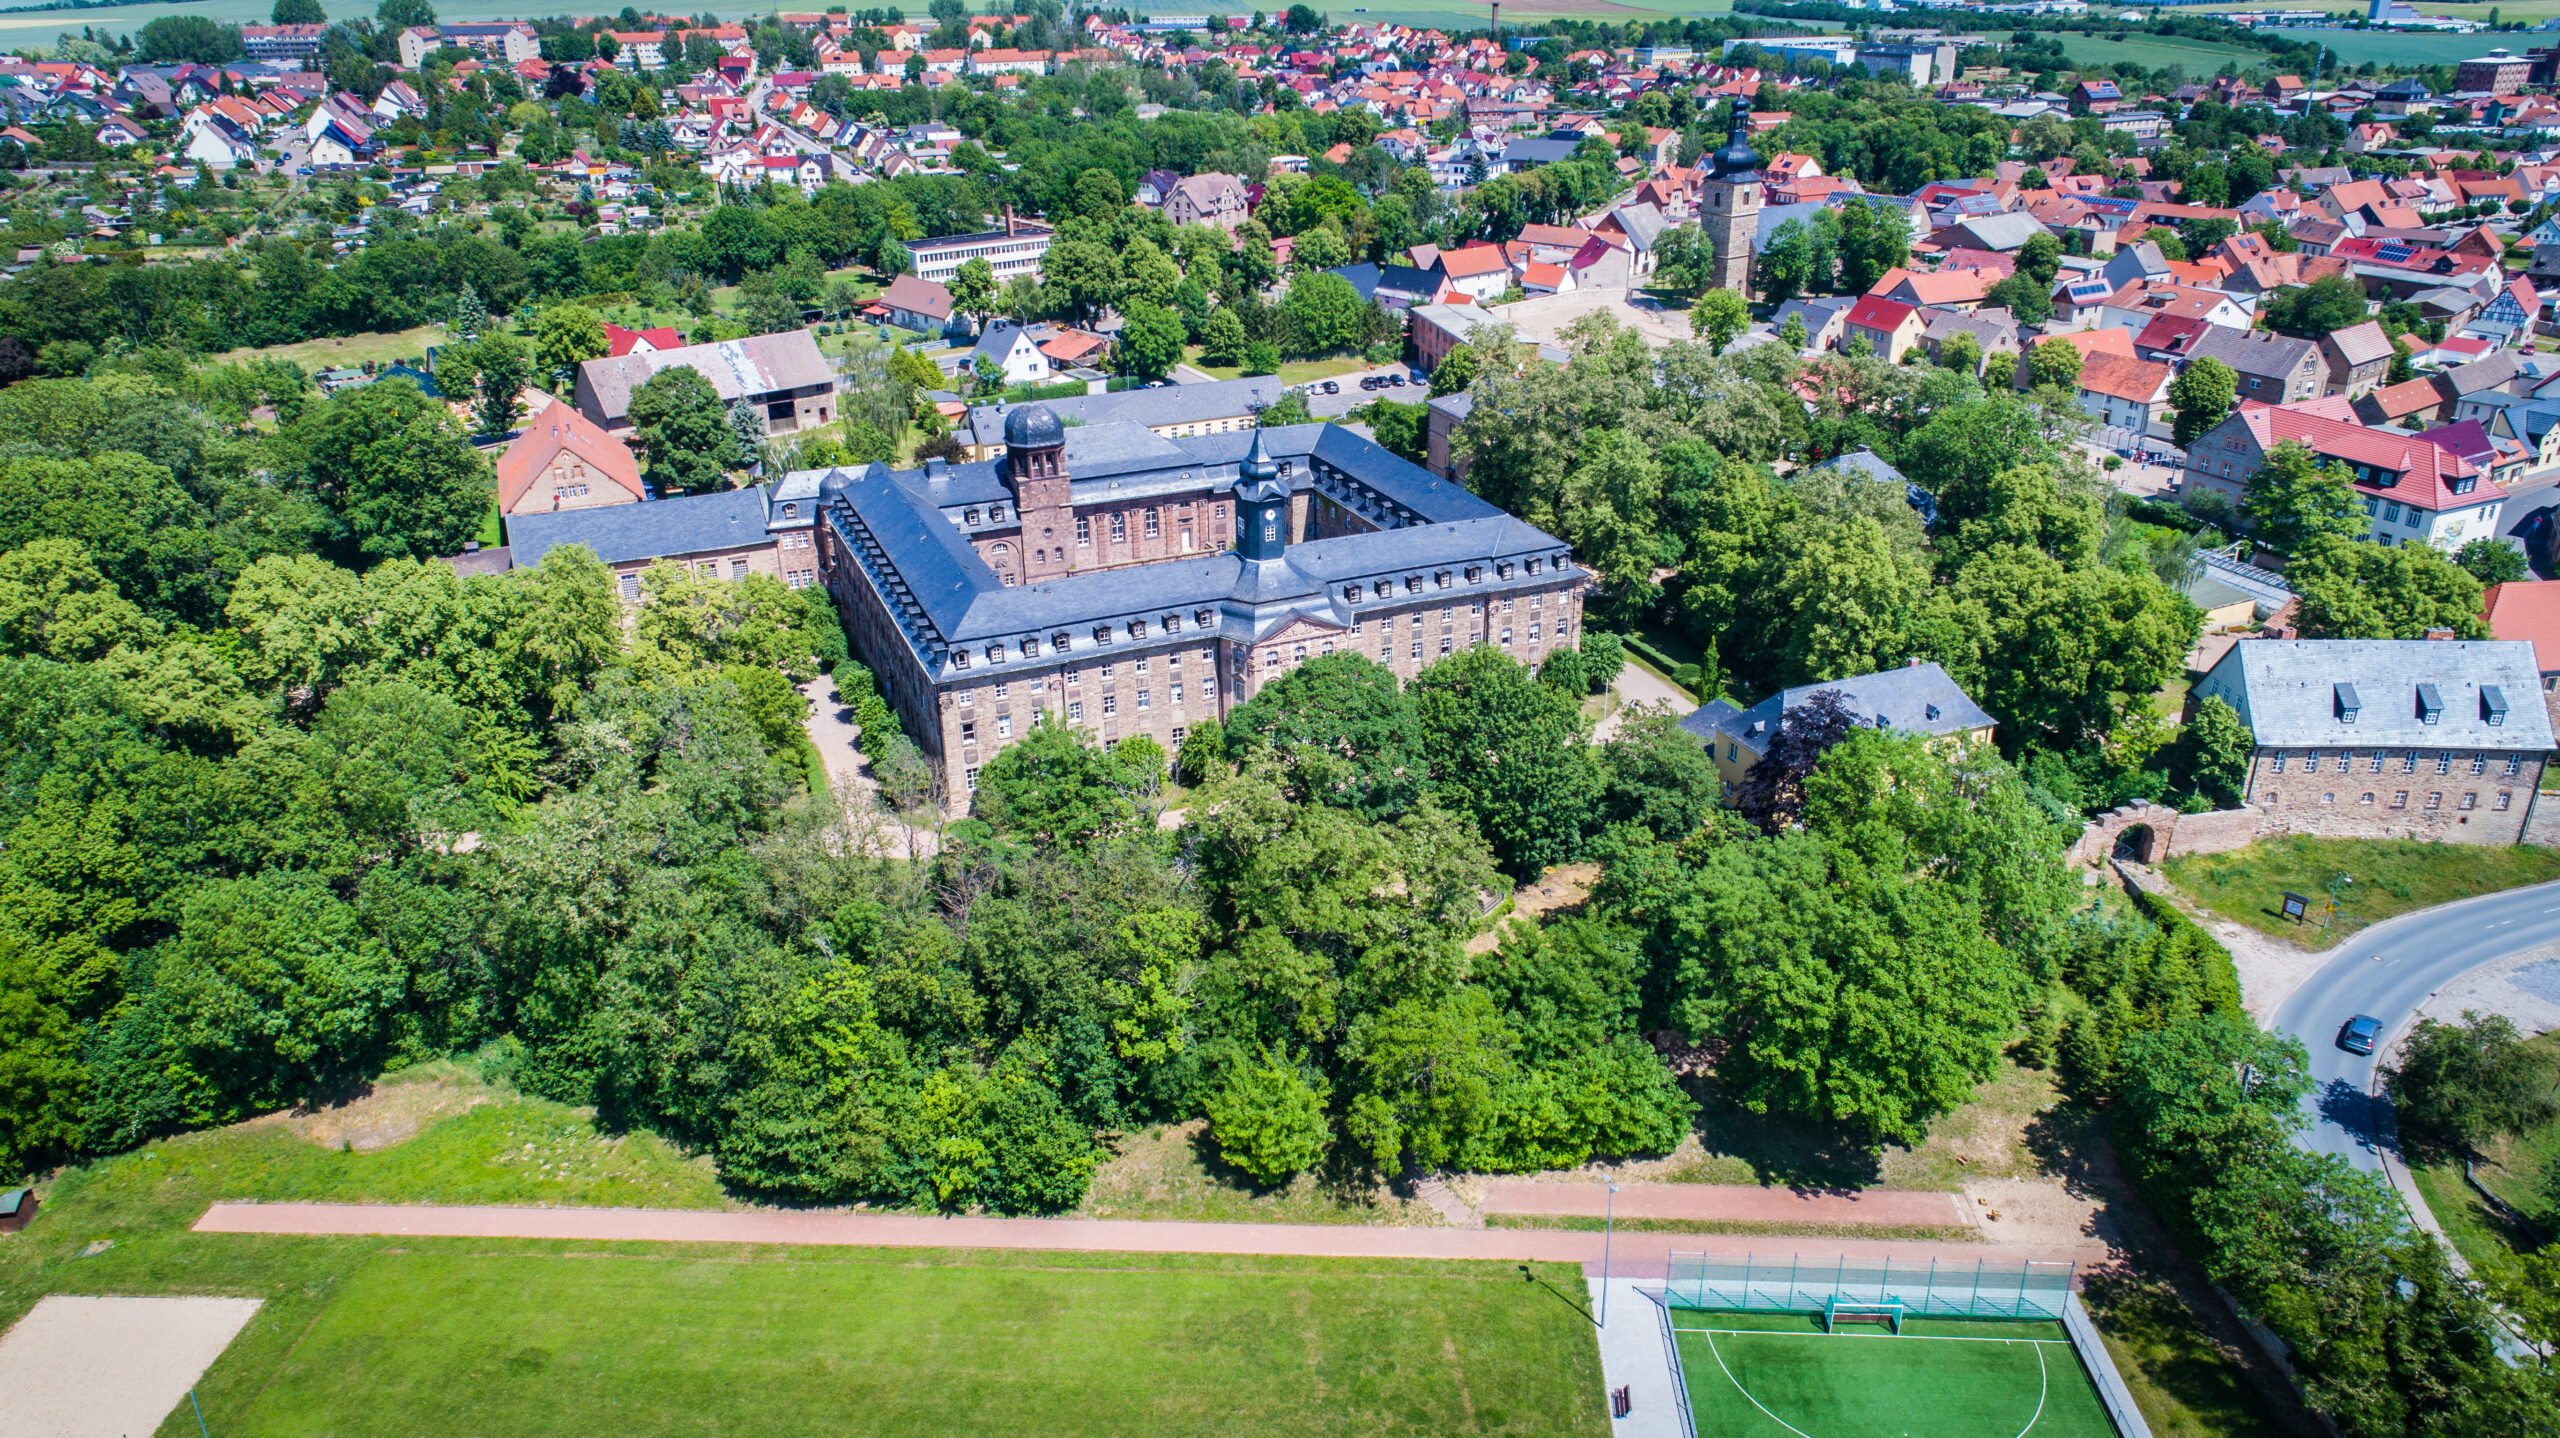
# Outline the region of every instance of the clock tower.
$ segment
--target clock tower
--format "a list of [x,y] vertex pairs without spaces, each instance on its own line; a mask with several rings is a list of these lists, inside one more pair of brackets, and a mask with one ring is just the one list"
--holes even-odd
[[1714,247],[1714,286],[1752,296],[1753,246],[1766,193],[1760,158],[1749,143],[1750,107],[1748,98],[1737,94],[1731,102],[1728,144],[1709,158],[1707,178],[1703,181],[1700,209],[1701,228]]

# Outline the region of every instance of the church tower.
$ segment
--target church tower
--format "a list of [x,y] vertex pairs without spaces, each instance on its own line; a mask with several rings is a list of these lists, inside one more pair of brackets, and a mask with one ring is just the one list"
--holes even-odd
[[1701,229],[1714,246],[1714,286],[1752,296],[1753,245],[1764,200],[1764,178],[1761,172],[1761,159],[1749,144],[1750,108],[1748,97],[1737,95],[1732,99],[1728,144],[1709,158],[1700,207]]

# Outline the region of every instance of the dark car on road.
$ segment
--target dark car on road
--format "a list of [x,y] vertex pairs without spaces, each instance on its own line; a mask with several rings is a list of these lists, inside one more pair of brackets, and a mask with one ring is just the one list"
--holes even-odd
[[2377,1018],[2361,1014],[2351,1018],[2342,1027],[2337,1041],[2342,1050],[2361,1055],[2372,1055],[2382,1034],[2382,1024]]

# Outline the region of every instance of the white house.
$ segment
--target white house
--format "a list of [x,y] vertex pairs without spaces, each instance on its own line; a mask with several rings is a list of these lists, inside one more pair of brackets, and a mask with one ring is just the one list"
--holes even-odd
[[255,166],[258,154],[257,141],[236,125],[223,117],[201,113],[201,120],[191,120],[187,130],[183,158],[190,163],[201,163],[211,170],[222,171]]
[[989,327],[971,354],[969,364],[973,370],[981,359],[991,361],[998,367],[1006,384],[1038,383],[1051,379],[1054,372],[1051,362],[1028,331],[1016,325],[1001,323]]

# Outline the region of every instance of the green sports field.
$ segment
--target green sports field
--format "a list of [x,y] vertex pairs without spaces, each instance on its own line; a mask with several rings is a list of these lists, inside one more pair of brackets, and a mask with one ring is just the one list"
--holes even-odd
[[2115,1431],[2058,1323],[1975,1320],[1907,1319],[1899,1336],[1863,1325],[1826,1335],[1815,1318],[1796,1314],[1680,1311],[1673,1314],[1696,1431],[1705,1438],[2114,1438]]

